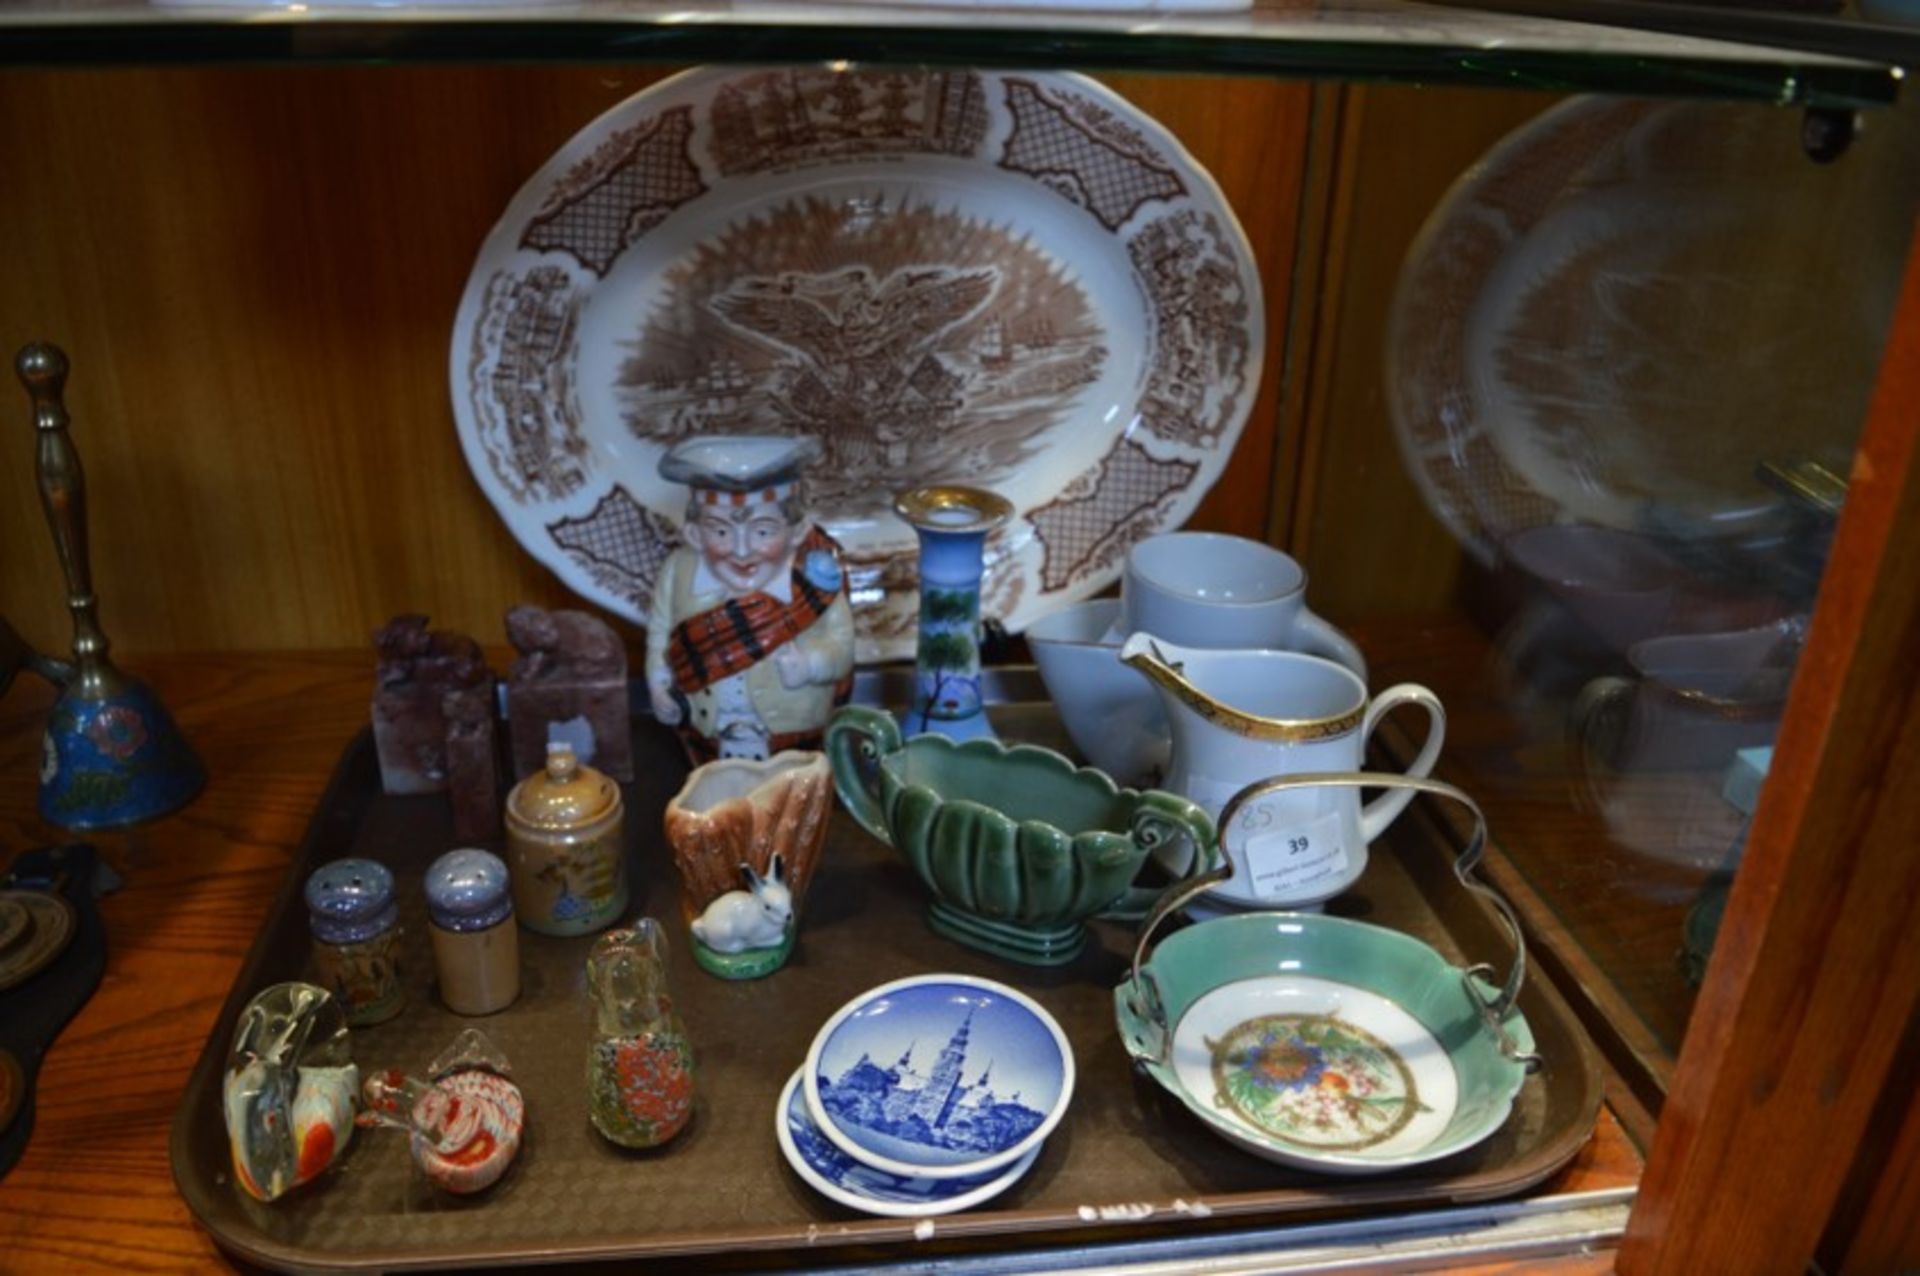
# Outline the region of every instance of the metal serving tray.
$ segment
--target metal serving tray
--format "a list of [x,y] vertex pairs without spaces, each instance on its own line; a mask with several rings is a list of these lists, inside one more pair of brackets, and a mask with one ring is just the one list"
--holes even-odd
[[[1527,1082],[1506,1125],[1483,1145],[1413,1173],[1340,1180],[1287,1170],[1227,1146],[1131,1069],[1114,1024],[1111,989],[1126,976],[1131,932],[1104,922],[1075,963],[1047,971],[1008,963],[935,936],[922,922],[926,894],[904,862],[837,812],[788,967],[761,982],[725,983],[694,967],[679,918],[678,883],[659,832],[662,809],[687,770],[671,735],[647,717],[634,718],[636,783],[628,787],[627,847],[636,885],[634,908],[668,922],[675,1000],[693,1038],[699,1083],[695,1119],[679,1139],[651,1153],[622,1152],[595,1135],[587,1120],[583,1082],[589,1021],[583,971],[590,938],[559,940],[522,932],[523,994],[514,1007],[481,1021],[459,1018],[436,1003],[420,878],[430,860],[454,844],[444,798],[384,796],[369,732],[350,743],[189,1080],[172,1128],[171,1157],[178,1188],[200,1222],[233,1254],[273,1267],[308,1270],[456,1267],[579,1259],[777,1251],[778,1262],[839,1259],[891,1242],[900,1258],[1028,1243],[1048,1232],[1091,1240],[1198,1230],[1319,1213],[1480,1201],[1520,1192],[1542,1181],[1578,1153],[1595,1124],[1603,1089],[1598,1059],[1560,996],[1536,972],[1519,999],[1546,1065]],[[270,1205],[251,1200],[232,1181],[220,1105],[221,1072],[239,1009],[265,984],[307,976],[309,943],[300,887],[316,865],[347,854],[374,857],[392,866],[399,883],[408,1007],[396,1020],[353,1033],[361,1068],[420,1068],[464,1026],[481,1026],[505,1049],[528,1101],[529,1131],[519,1161],[498,1186],[475,1198],[442,1197],[419,1181],[401,1137],[362,1131],[331,1173]],[[1027,1176],[1006,1194],[972,1212],[916,1222],[860,1216],[814,1194],[785,1164],[774,1140],[774,1102],[822,1022],[852,995],[883,981],[928,971],[963,971],[1007,982],[1032,994],[1058,1018],[1074,1046],[1080,1075],[1071,1110]],[[1510,952],[1488,910],[1450,880],[1447,850],[1408,817],[1376,847],[1364,878],[1330,910],[1407,930],[1458,962],[1491,958],[1501,970]],[[1064,734],[1031,669],[996,670],[991,714],[1004,737],[1064,747]],[[858,691],[868,701],[888,699],[894,680],[870,675]]]

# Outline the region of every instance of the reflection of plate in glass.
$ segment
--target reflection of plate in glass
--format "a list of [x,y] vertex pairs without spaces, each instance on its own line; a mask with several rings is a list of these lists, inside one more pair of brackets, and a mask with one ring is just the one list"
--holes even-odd
[[846,550],[863,659],[910,656],[917,608],[916,537],[891,511],[893,493],[935,481],[963,481],[1007,496],[1020,515],[990,543],[983,609],[1013,629],[1112,581],[1131,542],[1184,520],[1222,468],[1252,403],[1262,354],[1263,305],[1249,247],[1215,186],[1162,128],[1092,81],[1058,73],[703,68],[632,97],[577,134],[516,196],[481,249],[456,321],[450,374],[456,417],[471,469],[520,542],[584,596],[635,621],[643,619],[656,571],[683,516],[685,492],[655,473],[660,453],[688,435],[811,433],[826,451],[808,477],[815,513]]
[[1547,112],[1498,144],[1441,202],[1410,253],[1393,306],[1387,377],[1400,445],[1432,508],[1471,550],[1490,562],[1501,539],[1519,529],[1567,519],[1617,528],[1727,529],[1776,499],[1755,477],[1760,461],[1792,454],[1818,457],[1842,473],[1869,394],[1912,209],[1912,180],[1863,152],[1832,168],[1809,163],[1800,146],[1800,121],[1786,114],[1709,104],[1578,98]]

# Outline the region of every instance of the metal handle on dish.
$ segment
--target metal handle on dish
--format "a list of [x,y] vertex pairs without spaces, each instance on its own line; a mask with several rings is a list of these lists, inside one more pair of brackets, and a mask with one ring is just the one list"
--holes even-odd
[[[1465,990],[1479,1017],[1504,1054],[1532,1070],[1541,1063],[1539,1056],[1521,1049],[1506,1030],[1504,1021],[1514,1008],[1525,978],[1526,952],[1524,936],[1514,911],[1502,896],[1473,876],[1484,853],[1488,829],[1484,813],[1469,795],[1453,785],[1430,778],[1372,772],[1326,772],[1280,776],[1254,782],[1237,792],[1224,806],[1217,821],[1224,851],[1225,832],[1244,805],[1275,793],[1317,787],[1402,789],[1447,798],[1462,804],[1473,815],[1475,830],[1453,864],[1456,879],[1469,891],[1490,905],[1505,925],[1514,943],[1515,958],[1503,984],[1491,999],[1482,991],[1477,980],[1494,976],[1492,965],[1478,962],[1463,973]],[[1146,989],[1149,1000],[1148,1012],[1160,1018],[1160,998],[1150,979],[1143,979],[1142,965],[1153,934],[1168,916],[1232,874],[1231,857],[1226,856],[1221,868],[1165,893],[1140,931],[1133,957],[1133,986]]]
[[[1217,885],[1230,879],[1233,874],[1232,860],[1221,851],[1220,863],[1216,867],[1176,884],[1164,891],[1141,925],[1133,955],[1130,983],[1132,1010],[1154,1027],[1160,1037],[1166,1038],[1169,1026],[1165,1021],[1164,1002],[1157,985],[1149,973],[1142,970],[1145,954],[1154,934],[1167,918]],[[1163,1041],[1155,1049],[1165,1050]],[[1216,829],[1226,826],[1216,823]]]

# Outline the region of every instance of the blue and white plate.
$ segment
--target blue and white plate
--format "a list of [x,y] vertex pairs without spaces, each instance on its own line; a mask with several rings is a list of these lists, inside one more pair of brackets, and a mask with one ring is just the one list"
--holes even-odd
[[863,1212],[890,1217],[927,1217],[967,1210],[1000,1194],[1026,1174],[1040,1153],[1037,1146],[1007,1169],[961,1178],[940,1179],[897,1175],[862,1164],[845,1154],[823,1136],[806,1109],[802,1087],[804,1068],[794,1074],[784,1088],[776,1112],[776,1133],[782,1152],[796,1173],[818,1192],[839,1203]]
[[1033,1000],[1005,985],[964,975],[936,974],[900,980],[868,991],[838,1010],[815,1037],[805,1065],[804,1088],[807,1111],[822,1134],[841,1151],[864,1164],[899,1176],[950,1179],[976,1176],[1009,1165],[1037,1149],[1064,1116],[1076,1077],[1071,1049],[1057,1022]]

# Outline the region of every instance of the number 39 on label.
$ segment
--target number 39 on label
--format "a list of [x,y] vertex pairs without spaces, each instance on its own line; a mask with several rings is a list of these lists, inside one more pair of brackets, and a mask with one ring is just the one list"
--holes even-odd
[[1351,862],[1344,842],[1339,815],[1332,811],[1309,822],[1280,828],[1263,828],[1244,836],[1241,847],[1245,869],[1254,897],[1264,900],[1306,899],[1322,893],[1348,872]]

